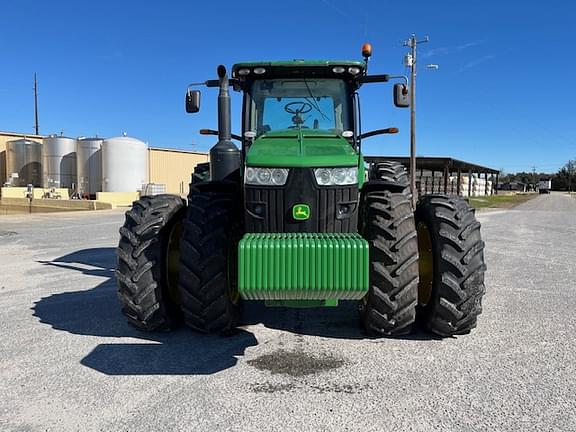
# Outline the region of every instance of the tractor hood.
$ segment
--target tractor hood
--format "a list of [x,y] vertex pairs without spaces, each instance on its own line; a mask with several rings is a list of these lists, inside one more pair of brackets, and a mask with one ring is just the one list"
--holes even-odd
[[358,166],[358,155],[347,140],[335,133],[327,130],[295,129],[286,129],[266,133],[255,140],[248,150],[246,162],[247,166],[272,167],[319,167]]

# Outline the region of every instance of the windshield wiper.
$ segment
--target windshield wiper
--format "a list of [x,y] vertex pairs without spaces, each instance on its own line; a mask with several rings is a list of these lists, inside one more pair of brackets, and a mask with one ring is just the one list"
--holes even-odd
[[305,99],[308,103],[312,102],[312,106],[327,120],[330,121],[330,120],[326,114],[321,110],[315,98],[310,89],[306,80],[306,78],[303,78],[306,87],[309,94],[312,99],[311,101],[306,98]]

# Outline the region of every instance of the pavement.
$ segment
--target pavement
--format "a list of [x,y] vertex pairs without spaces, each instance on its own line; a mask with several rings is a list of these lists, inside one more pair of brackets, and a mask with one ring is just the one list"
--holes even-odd
[[338,308],[305,310],[267,309],[258,304],[246,307],[245,324],[236,335],[225,338],[197,334],[185,328],[171,333],[143,333],[130,327],[120,313],[113,274],[118,230],[123,221],[122,211],[0,216],[0,431],[494,431],[576,431],[576,199],[555,193],[538,197],[513,209],[478,212],[486,245],[487,274],[484,312],[475,331],[465,336],[439,340],[421,332],[403,339],[368,339],[361,331],[355,305],[347,303]]

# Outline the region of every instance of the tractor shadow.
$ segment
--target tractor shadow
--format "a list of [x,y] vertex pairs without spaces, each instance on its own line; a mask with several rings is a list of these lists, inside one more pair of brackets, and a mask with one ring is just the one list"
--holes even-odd
[[[120,311],[120,304],[116,295],[116,281],[114,275],[116,256],[114,248],[92,248],[78,251],[41,264],[69,271],[71,279],[79,273],[83,275],[102,278],[103,282],[91,289],[54,294],[37,301],[32,309],[41,322],[55,329],[73,334],[109,338],[132,338],[143,342],[114,342],[100,343],[79,362],[83,365],[108,375],[201,375],[212,374],[235,366],[247,348],[258,345],[258,341],[252,332],[241,327],[233,335],[225,337],[198,334],[183,327],[171,332],[143,332],[129,325]],[[341,302],[340,307],[306,309],[276,308],[265,307],[264,302],[245,302],[242,326],[259,325],[296,334],[344,339],[370,339],[363,330],[359,318],[357,302]],[[418,332],[401,338],[412,340],[431,340],[437,339],[426,333]]]
[[[359,306],[358,301],[340,301],[339,307],[301,308],[266,307],[264,303],[253,301],[244,303],[243,318],[243,325],[263,324],[265,327],[290,332],[296,334],[330,338],[354,340],[385,339],[381,337],[374,337],[367,334],[360,319]],[[387,339],[422,341],[440,340],[441,338],[416,328],[410,335],[391,337]]]
[[[118,343],[113,340],[100,343],[79,362],[83,365],[108,375],[203,375],[212,374],[235,366],[247,348],[259,344],[251,332],[240,330],[230,337],[209,336],[195,333],[185,328],[170,332],[144,332],[130,326],[120,311],[120,304],[117,299],[114,272],[116,257],[114,248],[93,248],[81,250],[42,264],[70,271],[71,279],[78,272],[84,275],[101,277],[104,281],[95,287],[90,289],[56,294],[38,300],[33,307],[34,316],[38,317],[41,323],[47,324],[56,330],[65,331],[73,334],[109,338],[123,338]],[[126,342],[126,338],[131,338],[135,340]]]

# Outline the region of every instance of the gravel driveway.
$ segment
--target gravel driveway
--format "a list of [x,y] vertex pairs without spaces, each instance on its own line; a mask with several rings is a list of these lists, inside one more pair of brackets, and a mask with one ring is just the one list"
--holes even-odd
[[116,242],[123,215],[120,211],[0,217],[0,431],[159,431],[170,430],[195,431],[337,431],[576,431],[576,200],[561,194],[542,195],[512,210],[479,212],[486,245],[487,293],[478,327],[471,335],[441,340],[422,333],[403,339],[368,339],[361,332],[354,303],[332,309],[310,310],[265,309],[257,304],[248,307],[245,314],[246,325],[234,336],[226,338],[198,335],[186,329],[170,333],[144,334],[128,326],[119,311],[113,275]]

